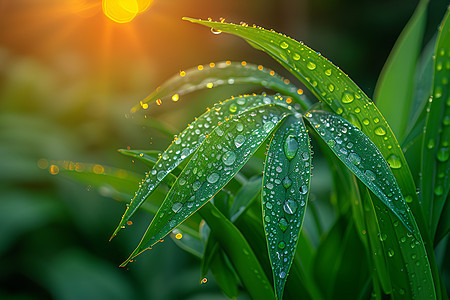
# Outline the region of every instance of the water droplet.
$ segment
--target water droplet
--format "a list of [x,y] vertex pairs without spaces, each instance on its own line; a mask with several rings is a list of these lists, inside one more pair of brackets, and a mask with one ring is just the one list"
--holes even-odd
[[231,104],[229,108],[229,110],[231,113],[235,113],[236,112],[238,107],[237,106],[236,104]]
[[283,279],[286,277],[286,273],[287,272],[284,271],[280,272],[279,276],[282,280]]
[[386,133],[385,129],[381,126],[380,126],[376,128],[375,129],[374,131],[376,135],[382,136],[386,134]]
[[353,152],[351,152],[348,156],[349,161],[355,165],[359,165],[361,161],[361,157],[357,154]]
[[297,61],[300,60],[301,57],[300,56],[298,53],[294,53],[293,55],[293,59]]
[[269,182],[269,183],[266,184],[267,189],[272,190],[274,186],[273,184]]
[[282,241],[278,243],[278,248],[280,249],[284,249],[286,245],[285,242]]
[[280,44],[280,46],[282,49],[286,49],[290,46],[284,41],[283,40]]
[[387,161],[392,169],[398,169],[402,167],[402,164],[400,160],[396,155],[392,154],[388,157]]
[[276,124],[271,121],[268,122],[263,125],[264,130],[267,132],[271,131],[275,126],[275,125]]
[[159,171],[157,174],[157,179],[158,181],[162,181],[164,178],[166,174],[166,172],[164,171]]
[[302,185],[300,188],[299,192],[302,194],[306,194],[308,191],[308,186],[306,185]]
[[408,195],[404,197],[406,198],[405,199],[406,203],[411,203],[413,199],[412,196]]
[[307,68],[310,70],[314,70],[316,69],[316,65],[311,59],[307,64]]
[[382,241],[385,241],[387,238],[387,234],[385,233],[380,233],[378,234],[380,241],[384,242]]
[[287,228],[289,224],[288,223],[286,219],[285,218],[281,218],[278,224],[280,228],[283,232],[286,231]]
[[286,176],[283,180],[282,185],[283,183],[284,188],[288,189],[292,184],[292,180],[288,177]]
[[266,204],[267,209],[272,209],[273,206],[272,203],[268,202]]
[[236,154],[232,151],[230,151],[226,153],[222,156],[222,159],[225,165],[229,166],[233,164],[234,163],[236,159]]
[[242,123],[237,123],[236,126],[236,130],[240,132],[242,131],[244,127]]
[[437,155],[438,160],[442,162],[446,162],[448,160],[449,156],[449,152],[448,147],[443,147],[438,150]]
[[288,214],[294,214],[298,207],[298,205],[294,200],[290,200],[290,199],[286,201],[283,206],[284,211]]
[[354,94],[350,92],[344,92],[342,96],[341,102],[342,100],[342,102],[347,104],[352,102],[354,99]]
[[175,202],[172,206],[172,210],[173,212],[178,213],[181,209],[183,206],[183,204],[178,202]]
[[391,248],[389,248],[388,251],[388,255],[389,257],[393,257],[394,255],[394,250]]
[[242,146],[243,145],[245,141],[245,137],[243,135],[240,135],[236,136],[234,140],[236,148],[238,148]]
[[434,139],[430,139],[427,144],[427,148],[429,149],[433,149],[435,145],[435,141]]
[[372,181],[376,179],[376,177],[375,173],[370,170],[366,170],[364,173],[368,178],[368,179]]
[[332,72],[331,69],[327,69],[325,72],[325,75],[330,76]]
[[334,85],[330,83],[328,86],[328,90],[331,92],[335,91],[334,90]]
[[298,143],[295,137],[296,136],[290,135],[286,138],[284,145],[285,154],[288,159],[291,160],[294,158],[297,152],[298,148]]
[[221,33],[222,33],[222,31],[211,27],[211,31],[212,33],[217,35]]
[[217,182],[220,177],[221,176],[217,173],[212,173],[207,177],[207,181],[212,184]]
[[443,189],[442,185],[440,185],[436,187],[434,191],[434,193],[438,196],[442,195],[444,190]]
[[192,185],[194,191],[196,191],[201,187],[202,183],[199,181],[195,181]]
[[364,119],[363,122],[364,125],[369,125],[370,121],[368,119]]
[[333,140],[329,140],[327,143],[328,145],[332,147],[336,145],[336,142]]

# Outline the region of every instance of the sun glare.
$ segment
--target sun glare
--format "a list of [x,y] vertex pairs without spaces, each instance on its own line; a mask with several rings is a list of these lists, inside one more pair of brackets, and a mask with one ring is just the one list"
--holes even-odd
[[140,13],[144,12],[149,6],[153,0],[102,0],[102,8],[105,15],[112,20],[118,23],[126,23],[131,21]]

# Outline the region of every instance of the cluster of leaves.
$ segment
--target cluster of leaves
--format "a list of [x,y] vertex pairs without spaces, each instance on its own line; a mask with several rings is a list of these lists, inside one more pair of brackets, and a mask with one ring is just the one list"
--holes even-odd
[[[229,84],[246,83],[255,84],[278,93],[233,97],[217,104],[190,123],[161,155],[153,151],[121,150],[121,153],[143,161],[151,166],[126,210],[113,236],[131,222],[130,218],[141,206],[156,214],[140,242],[123,266],[171,233],[180,246],[202,259],[202,277],[210,269],[222,290],[231,298],[237,297],[239,283],[255,299],[295,299],[300,296],[316,299],[339,297],[381,299],[385,293],[395,298],[416,299],[445,299],[447,295],[438,270],[434,248],[448,233],[448,171],[449,104],[448,80],[450,73],[450,26],[447,12],[435,38],[424,51],[417,66],[426,19],[427,1],[422,1],[399,40],[384,69],[375,94],[376,106],[362,90],[341,70],[320,54],[303,44],[283,35],[259,27],[185,18],[192,22],[210,27],[214,33],[226,32],[241,37],[254,47],[266,52],[300,80],[320,102],[313,104],[291,83],[266,68],[245,63],[224,62],[184,71],[169,80],[132,110],[137,111],[154,102],[160,103],[167,98],[177,101],[180,95],[199,89]],[[340,214],[335,223],[315,248],[302,224],[310,197],[312,159],[310,136],[314,138],[329,162],[334,181],[334,198]],[[81,175],[93,185],[107,182],[113,191],[120,192],[126,177],[101,170],[100,174],[86,171]],[[250,158],[266,145],[267,149],[263,175],[247,178],[238,172]],[[348,275],[345,263],[355,259],[361,269],[354,271],[354,278],[341,278]],[[422,159],[419,168],[410,167],[404,153],[412,160]],[[161,182],[171,188],[166,194],[157,192]],[[62,172],[72,176],[81,173],[68,167]]]

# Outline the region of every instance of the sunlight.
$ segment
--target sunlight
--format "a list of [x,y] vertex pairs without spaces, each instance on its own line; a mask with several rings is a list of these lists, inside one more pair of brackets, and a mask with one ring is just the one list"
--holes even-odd
[[104,14],[109,18],[114,21],[118,23],[126,23],[131,21],[140,13],[144,12],[149,6],[153,0],[102,0],[102,6]]

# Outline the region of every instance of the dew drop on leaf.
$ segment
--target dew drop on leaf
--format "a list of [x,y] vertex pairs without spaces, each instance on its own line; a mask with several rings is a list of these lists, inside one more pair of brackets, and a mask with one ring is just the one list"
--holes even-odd
[[307,68],[310,70],[314,70],[316,69],[316,65],[311,59],[307,64]]
[[263,125],[263,127],[266,132],[268,132],[274,128],[275,124],[271,121],[268,122]]
[[288,223],[286,219],[285,218],[281,218],[278,224],[280,228],[283,232],[287,230],[285,229],[287,229],[289,224]]
[[285,42],[283,40],[280,44],[280,47],[283,49],[287,49],[289,45]]
[[230,151],[226,153],[222,156],[223,163],[228,166],[232,165],[235,162],[236,158],[236,154],[232,151]]
[[288,177],[286,176],[283,180],[282,185],[283,183],[284,188],[288,189],[292,184],[292,180]]
[[285,154],[288,159],[291,160],[294,158],[297,152],[298,147],[298,143],[296,139],[293,135],[289,135],[286,139],[284,145]]
[[172,211],[176,213],[180,211],[183,205],[182,203],[176,202],[172,205]]
[[359,165],[361,162],[361,157],[357,154],[353,152],[351,152],[348,156],[349,161],[355,165]]
[[380,126],[376,128],[375,129],[374,131],[376,135],[382,136],[386,134],[386,133],[385,129],[381,126]]
[[286,213],[291,215],[294,214],[298,207],[298,204],[293,200],[288,199],[284,204],[283,209]]
[[244,127],[242,123],[237,123],[236,126],[236,130],[240,132],[244,129]]
[[201,187],[202,183],[199,181],[195,181],[192,185],[194,191],[196,191]]
[[373,181],[377,178],[376,177],[375,173],[370,170],[366,170],[364,173],[368,178],[369,180]]
[[446,162],[448,160],[449,156],[449,152],[448,147],[443,147],[438,150],[437,155],[438,160],[442,162]]
[[402,167],[402,164],[400,160],[396,155],[392,154],[388,157],[387,161],[392,169],[397,169]]
[[240,148],[244,143],[245,141],[245,137],[242,135],[237,135],[234,140],[236,148]]
[[308,188],[307,185],[302,185],[299,191],[300,191],[300,193],[304,195],[305,194],[308,192]]
[[347,104],[352,102],[354,100],[354,96],[353,93],[349,92],[344,92],[341,101],[342,99],[342,102]]
[[219,180],[220,176],[218,173],[213,173],[211,174],[207,177],[207,181],[212,184],[217,182]]
[[282,241],[278,243],[278,248],[280,249],[284,249],[286,245],[285,242]]

